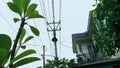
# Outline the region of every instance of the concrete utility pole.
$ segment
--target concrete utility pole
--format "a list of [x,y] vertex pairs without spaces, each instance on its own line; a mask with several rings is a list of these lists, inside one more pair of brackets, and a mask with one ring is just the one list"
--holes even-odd
[[60,25],[60,21],[58,22],[53,21],[53,23],[47,23],[48,27],[48,29],[46,30],[51,31],[53,32],[53,36],[52,41],[54,42],[55,50],[54,48],[55,52],[55,57],[58,57],[57,48],[57,40],[58,42],[56,35],[56,31],[60,31],[61,29],[62,28],[58,25]]
[[45,46],[43,46],[43,68],[45,68]]

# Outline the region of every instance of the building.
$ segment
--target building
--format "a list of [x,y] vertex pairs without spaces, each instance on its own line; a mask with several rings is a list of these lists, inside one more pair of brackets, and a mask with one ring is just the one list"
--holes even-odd
[[[72,34],[72,41],[73,53],[76,53],[78,64],[78,66],[72,68],[98,68],[99,65],[99,68],[119,68],[120,66],[119,64],[120,60],[119,58],[113,60],[113,58],[111,61],[111,59],[103,61],[104,60],[104,56],[99,52],[96,46],[94,41],[93,40],[92,35],[95,34],[100,27],[98,23],[93,21],[91,14],[89,14],[88,22],[87,31],[86,31],[83,33]],[[111,64],[112,62],[112,66]]]
[[[73,48],[73,52],[76,53],[78,60],[79,63],[83,63],[93,61],[97,59],[97,49],[95,45],[94,44],[93,40],[92,39],[92,35],[96,33],[98,28],[95,26],[97,26],[92,19],[91,14],[89,14],[88,24],[87,29],[87,31],[83,33],[73,34],[72,35]],[[80,61],[81,60],[83,61]]]

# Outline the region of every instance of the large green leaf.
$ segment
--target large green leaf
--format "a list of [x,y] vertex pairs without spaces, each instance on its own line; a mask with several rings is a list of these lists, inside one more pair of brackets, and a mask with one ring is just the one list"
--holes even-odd
[[21,16],[23,11],[25,13],[31,0],[13,0],[13,2],[15,6],[19,11],[19,13]]
[[23,52],[17,56],[12,60],[10,64],[11,64],[20,59],[25,57],[26,56],[36,53],[35,50],[29,49],[31,50],[27,50]]
[[31,14],[31,12],[32,14],[35,9],[36,9],[37,5],[38,4],[33,4],[35,3],[31,4],[28,8],[26,13],[26,17],[29,17]]
[[25,58],[20,60],[13,65],[14,66],[16,67],[24,65],[32,62],[40,60],[39,58],[35,57],[28,57],[30,58]]
[[19,12],[21,13],[20,16],[22,14],[23,8],[23,1],[25,0],[13,0],[13,2],[19,10]]
[[39,36],[40,33],[38,29],[32,26],[30,26],[31,31],[37,36]]
[[26,31],[23,27],[22,32],[20,36],[20,41],[21,43],[26,33]]
[[5,49],[1,49],[0,47],[0,64],[3,62],[7,55],[7,50]]
[[5,58],[2,64],[5,65],[9,60],[9,58],[11,54],[12,50],[10,50],[6,55],[5,57],[4,55]]
[[39,14],[37,10],[34,10],[32,14],[28,17],[29,19],[34,18],[45,18],[43,16]]
[[25,43],[32,39],[33,38],[35,37],[32,36],[28,36],[30,37],[27,37],[23,43]]
[[24,13],[25,13],[31,0],[24,0],[23,3],[23,7]]
[[7,4],[10,9],[14,12],[19,14],[20,15],[21,15],[21,11],[19,9],[14,3],[10,2],[7,3]]
[[8,51],[10,50],[12,44],[12,40],[11,39],[8,35],[2,34],[0,34],[0,48],[5,49]]

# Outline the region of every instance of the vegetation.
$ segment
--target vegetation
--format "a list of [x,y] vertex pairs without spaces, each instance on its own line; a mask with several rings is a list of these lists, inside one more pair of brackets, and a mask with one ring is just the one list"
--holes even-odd
[[9,61],[11,53],[12,42],[11,38],[7,35],[3,34],[0,34],[0,56],[1,54],[0,59],[0,68],[2,68],[9,67],[12,63],[12,67],[9,68],[13,68],[29,63],[34,61],[41,60],[39,58],[35,57],[26,57],[29,55],[37,53],[34,51],[36,50],[29,49],[31,50],[27,50],[16,56],[10,61]]
[[64,58],[62,59],[56,58],[53,60],[47,60],[47,65],[46,63],[45,68],[69,68],[76,65],[76,63],[74,59],[69,60]]
[[[21,22],[20,25],[17,35],[14,41],[13,45],[12,47],[12,42],[11,38],[7,35],[3,34],[0,34],[0,56],[1,54],[0,59],[0,68],[10,67],[11,68],[15,68],[22,65],[32,62],[39,60],[41,60],[37,57],[26,57],[26,56],[36,53],[35,50],[29,49],[31,50],[27,50],[16,56],[16,54],[20,48],[26,49],[25,48],[27,47],[24,44],[33,38],[33,36],[28,36],[24,41],[23,38],[24,38],[26,34],[26,30],[24,29],[24,25],[28,25],[33,33],[34,34],[37,36],[39,36],[39,34],[40,34],[38,29],[33,26],[28,24],[26,21],[26,20],[34,18],[44,18],[44,17],[40,15],[36,9],[37,5],[38,4],[32,3],[29,2],[32,0],[12,0],[12,2],[8,2],[7,4],[10,9],[14,12],[18,14],[19,14],[20,18],[19,20],[19,18],[15,18],[13,19],[15,23],[19,21]],[[19,42],[19,46],[18,44]]]
[[103,55],[107,57],[107,56],[110,57],[113,55],[114,55],[119,51],[120,47],[120,42],[119,44],[120,40],[120,29],[119,31],[120,25],[120,0],[99,0],[99,2],[96,6],[96,7],[92,12],[92,16],[94,17],[94,21],[98,23],[100,27],[100,28],[97,33],[98,34],[94,35],[94,38],[100,51],[104,54]]

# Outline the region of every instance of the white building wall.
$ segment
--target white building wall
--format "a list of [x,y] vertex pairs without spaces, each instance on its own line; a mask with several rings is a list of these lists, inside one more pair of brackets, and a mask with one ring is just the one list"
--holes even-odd
[[89,44],[87,43],[82,43],[83,54],[84,53],[89,53],[88,50],[87,45]]
[[82,54],[80,53],[80,49],[79,46],[81,45],[77,44],[76,43],[77,55]]

